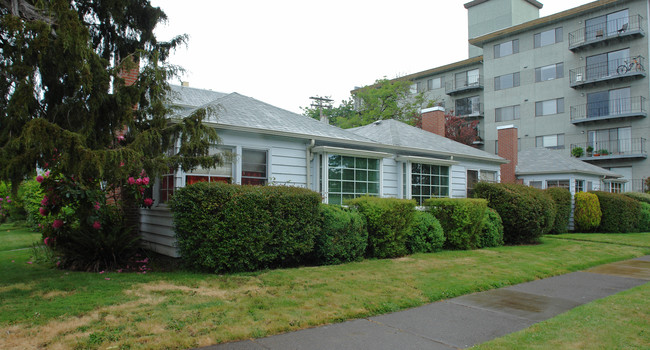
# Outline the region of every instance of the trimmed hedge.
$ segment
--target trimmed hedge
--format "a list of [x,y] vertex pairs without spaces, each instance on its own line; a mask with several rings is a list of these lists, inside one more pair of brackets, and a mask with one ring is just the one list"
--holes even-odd
[[642,232],[650,232],[650,203],[640,202],[640,206],[639,227],[639,231]]
[[479,248],[494,247],[502,246],[504,243],[504,231],[503,224],[501,218],[496,210],[488,207],[483,220],[483,225],[479,239]]
[[479,182],[474,188],[474,197],[487,199],[489,207],[495,209],[499,214],[503,222],[504,230],[504,243],[509,244],[520,244],[537,243],[542,235],[550,232],[555,218],[555,204],[549,195],[538,189],[518,184],[510,184]]
[[319,205],[321,201],[321,195],[309,190],[295,187],[273,186],[243,186],[215,183],[198,183],[178,190],[171,203],[177,240],[183,260],[192,268],[216,272],[249,271],[278,266],[291,266],[303,261],[314,246],[314,239],[319,230]]
[[402,256],[407,254],[406,243],[407,236],[411,227],[412,228],[415,209],[415,201],[402,199],[390,198],[383,198],[365,196],[353,199],[347,202],[349,206],[358,208],[359,212],[365,216],[368,232],[368,243],[366,251],[366,256],[370,258],[389,258]]
[[407,236],[406,245],[407,250],[410,254],[417,253],[425,253],[436,252],[442,250],[445,238],[441,224],[433,215],[427,212],[417,211],[414,214],[413,226]]
[[365,226],[365,218],[359,213],[355,211],[346,209],[338,205],[320,204],[320,214],[321,232],[315,237],[314,256],[314,263],[318,265],[329,265],[362,260],[367,246],[368,237],[368,233]]
[[644,203],[650,204],[650,194],[634,192],[625,192],[627,193],[623,193],[623,195]]
[[576,232],[593,232],[600,226],[602,214],[598,197],[594,193],[580,192],[575,194],[574,224]]
[[600,204],[600,208],[602,212],[602,218],[598,230],[599,232],[610,233],[618,233],[637,232],[638,230],[640,211],[640,205],[638,201],[621,194],[598,191],[593,192],[597,196]]
[[543,190],[554,200],[556,212],[554,223],[549,233],[555,234],[559,234],[568,232],[568,228],[571,212],[572,197],[570,191],[567,189],[559,187],[554,187]]
[[480,199],[461,199],[439,198],[432,198],[425,201],[425,205],[428,209],[438,220],[442,225],[445,236],[445,243],[444,245],[446,249],[458,249],[462,250],[475,249],[479,246],[479,239],[487,206],[487,201]]

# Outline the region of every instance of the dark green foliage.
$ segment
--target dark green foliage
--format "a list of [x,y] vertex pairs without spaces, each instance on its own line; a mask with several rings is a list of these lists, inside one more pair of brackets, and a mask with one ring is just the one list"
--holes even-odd
[[640,202],[639,228],[639,232],[649,232],[650,234],[650,203]]
[[292,266],[302,262],[313,249],[315,237],[319,230],[319,204],[321,200],[320,194],[302,188],[278,186],[244,186],[210,183],[198,183],[178,190],[171,203],[176,234],[182,258],[188,266],[197,269],[214,272],[251,271],[280,266]]
[[640,210],[640,205],[638,201],[621,194],[598,191],[592,192],[597,196],[600,204],[600,208],[602,212],[602,218],[598,230],[599,232],[608,233],[619,233],[638,232]]
[[575,194],[574,224],[576,232],[592,232],[598,228],[601,222],[602,214],[598,198],[594,193],[580,192]]
[[538,189],[518,184],[497,184],[481,182],[476,185],[474,192],[474,197],[487,199],[489,207],[495,209],[499,214],[503,222],[504,230],[504,244],[522,244],[537,243],[542,235],[550,232],[555,218],[555,204],[549,195]]
[[568,228],[571,212],[571,194],[568,189],[557,187],[553,187],[543,190],[554,200],[556,212],[554,223],[550,233],[555,234],[559,234],[568,232]]
[[495,210],[491,208],[487,208],[483,221],[483,225],[479,239],[479,243],[478,248],[495,247],[502,246],[504,243],[503,237],[504,233],[503,224],[501,219],[499,215]]
[[361,214],[365,217],[369,236],[366,256],[372,258],[390,258],[402,256],[407,254],[406,243],[407,236],[413,222],[415,201],[409,200],[390,198],[382,198],[365,196],[350,200],[347,204],[358,209]]
[[625,192],[624,195],[640,202],[644,202],[645,203],[650,204],[650,194],[645,193],[633,192]]
[[343,208],[337,205],[320,204],[320,222],[321,228],[320,233],[316,235],[314,249],[314,263],[318,265],[329,265],[362,260],[366,249],[368,238],[368,233],[365,227],[365,218],[359,213],[353,210]]
[[413,225],[407,237],[406,245],[407,249],[410,254],[417,253],[427,253],[440,251],[442,249],[445,239],[443,229],[439,221],[431,214],[427,212],[415,211]]
[[460,199],[438,198],[433,198],[425,201],[425,205],[428,209],[438,220],[443,228],[445,239],[445,249],[456,249],[467,250],[479,247],[479,239],[487,206],[487,201],[480,199]]

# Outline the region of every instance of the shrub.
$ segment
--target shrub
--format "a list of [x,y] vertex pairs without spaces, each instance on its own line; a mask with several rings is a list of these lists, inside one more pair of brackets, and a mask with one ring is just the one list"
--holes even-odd
[[480,182],[475,186],[474,197],[487,199],[489,207],[495,209],[501,217],[504,228],[504,243],[509,244],[518,244],[537,243],[540,236],[549,232],[554,222],[555,209],[553,200],[541,190],[518,184],[508,184]]
[[568,189],[557,187],[553,187],[545,190],[546,193],[554,200],[556,212],[554,223],[551,229],[550,233],[555,234],[567,233],[571,212],[571,194]]
[[407,255],[406,242],[407,235],[412,225],[415,209],[415,201],[402,199],[390,198],[383,198],[364,196],[348,201],[349,205],[357,208],[364,216],[366,220],[368,232],[368,244],[366,252],[366,257],[377,258],[389,258]]
[[445,248],[450,249],[460,249],[464,250],[477,248],[479,245],[479,238],[487,206],[487,202],[482,199],[460,199],[438,198],[433,198],[425,201],[425,205],[428,206],[428,210],[438,219],[442,226],[445,236]]
[[409,253],[427,253],[439,251],[442,249],[445,239],[442,226],[438,220],[431,214],[427,212],[415,211],[413,225],[407,236],[406,246]]
[[39,229],[39,224],[48,224],[48,219],[39,213],[39,208],[42,206],[41,201],[43,200],[44,194],[39,183],[34,179],[30,179],[22,182],[18,191],[18,195],[25,211],[26,220],[29,226],[33,229]]
[[337,205],[320,204],[320,233],[316,235],[314,249],[314,263],[321,265],[338,264],[348,262],[362,260],[366,249],[368,237],[368,233],[365,226],[365,218],[357,211],[345,209]]
[[597,229],[601,222],[602,214],[598,198],[594,193],[580,192],[575,194],[574,224],[576,232],[592,232]]
[[640,202],[640,206],[639,227],[639,231],[642,232],[650,232],[650,203]]
[[638,228],[640,212],[640,206],[639,202],[621,194],[598,191],[593,192],[598,198],[602,213],[602,219],[598,231],[608,233],[618,233],[637,232]]
[[319,230],[319,205],[321,201],[320,194],[309,190],[295,187],[273,186],[243,186],[215,183],[198,183],[178,190],[170,204],[172,209],[177,240],[183,261],[189,266],[196,269],[219,272],[234,271],[251,271],[270,267],[294,265],[303,261],[313,248],[315,235]]
[[624,195],[631,198],[636,200],[640,202],[644,202],[645,203],[650,204],[650,194],[634,192],[625,192]]
[[12,192],[11,185],[4,182],[0,182],[0,223],[1,223],[7,220],[12,221],[19,221],[25,219],[25,212],[23,208],[22,202],[19,197],[13,195]]
[[488,207],[484,217],[483,225],[479,239],[479,248],[494,247],[502,246],[504,243],[503,234],[504,236],[504,231],[503,224],[501,218],[496,210]]

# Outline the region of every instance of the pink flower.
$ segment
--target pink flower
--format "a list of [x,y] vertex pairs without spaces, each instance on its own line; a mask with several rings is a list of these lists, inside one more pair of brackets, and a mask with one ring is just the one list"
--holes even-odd
[[45,177],[49,177],[50,173],[49,169],[48,171],[45,172]]
[[47,247],[49,244],[50,237],[45,237],[44,242],[44,243]]
[[136,184],[138,185],[142,185],[142,183],[143,183],[141,178],[139,178],[136,180]]
[[59,265],[60,267],[61,261],[57,261],[56,264],[57,268]]
[[92,225],[94,229],[99,230],[101,227],[101,225],[99,221],[94,221],[93,225]]
[[12,202],[11,199],[7,199],[9,198],[6,199],[7,203],[11,203]]
[[99,210],[100,209],[100,205],[99,202],[95,202],[94,207],[95,210]]
[[111,279],[107,277],[106,279],[105,277],[105,280],[109,280]]
[[122,135],[118,135],[117,138],[118,141],[124,141],[125,139],[126,138]]
[[140,174],[140,177],[147,175],[146,174],[145,170],[143,168]]
[[32,264],[32,262],[30,261],[28,261],[27,264]]
[[153,203],[154,202],[152,198],[145,198],[144,201],[144,205],[148,207],[151,207]]
[[52,223],[52,227],[56,229],[61,228],[64,224],[63,220],[57,219]]
[[43,176],[39,175],[36,177],[36,181],[39,183],[42,183],[43,179],[44,180]]
[[133,177],[129,177],[127,180],[129,184],[129,185],[133,185],[137,182],[136,181]]
[[0,196],[0,202],[4,201],[3,200],[2,196],[1,198]]
[[47,205],[48,201],[48,197],[46,196],[45,195],[40,203],[44,206]]
[[43,207],[40,207],[39,210],[40,215],[43,216],[47,216],[47,209]]
[[148,177],[144,177],[142,180],[142,183],[145,185],[149,185],[150,179]]
[[106,272],[103,270],[99,272],[99,274],[103,274]]
[[120,167],[122,167],[126,164],[124,162],[120,162]]

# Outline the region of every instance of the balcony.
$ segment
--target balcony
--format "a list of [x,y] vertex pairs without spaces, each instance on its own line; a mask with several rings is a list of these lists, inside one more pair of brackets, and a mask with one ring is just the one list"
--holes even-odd
[[454,95],[462,93],[467,92],[478,90],[482,90],[484,88],[482,75],[478,75],[474,76],[470,76],[466,79],[460,80],[455,80],[446,84],[445,89],[446,94],[450,95]]
[[588,65],[569,70],[570,87],[574,88],[578,88],[614,80],[622,80],[642,78],[646,76],[645,65],[645,60],[641,55],[629,58],[610,60],[606,62]]
[[643,96],[629,98],[608,100],[589,103],[570,107],[570,116],[572,124],[577,124],[600,121],[610,121],[616,119],[634,117],[644,118],[647,117],[646,100]]
[[599,161],[623,159],[632,159],[639,158],[643,159],[647,158],[646,143],[646,139],[642,138],[637,138],[635,139],[626,139],[588,142],[571,145],[571,151],[576,148],[581,148],[586,151],[590,147],[594,148],[592,152],[584,151],[583,156],[578,159],[591,162],[594,161]]
[[484,115],[483,111],[483,107],[481,103],[474,102],[469,105],[464,105],[462,106],[457,104],[454,113],[454,115],[458,117],[468,118],[480,118]]
[[646,36],[644,29],[646,26],[645,19],[639,15],[631,15],[631,16],[602,23],[579,29],[573,32],[569,33],[569,50],[576,52],[581,49],[601,45],[607,45],[614,41],[630,39]]

